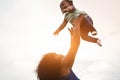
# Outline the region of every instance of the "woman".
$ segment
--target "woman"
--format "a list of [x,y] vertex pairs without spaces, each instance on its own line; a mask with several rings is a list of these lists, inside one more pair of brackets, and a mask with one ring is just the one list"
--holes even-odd
[[57,54],[53,52],[54,53],[49,53],[45,54],[38,65],[37,70],[36,69],[37,75],[39,80],[80,80],[74,73],[72,69],[73,64],[75,59],[76,54],[79,47],[80,41],[80,33],[79,29],[80,31],[79,27],[75,27],[75,28],[68,29],[70,33],[71,37],[71,44],[69,50],[65,56],[60,54]]

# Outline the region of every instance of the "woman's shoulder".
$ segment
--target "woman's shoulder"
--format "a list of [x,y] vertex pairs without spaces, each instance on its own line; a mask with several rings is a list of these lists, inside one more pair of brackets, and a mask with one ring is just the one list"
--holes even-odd
[[70,69],[69,74],[65,76],[61,77],[61,79],[59,80],[69,80],[67,79],[72,80],[79,80],[79,79],[72,70],[73,69]]

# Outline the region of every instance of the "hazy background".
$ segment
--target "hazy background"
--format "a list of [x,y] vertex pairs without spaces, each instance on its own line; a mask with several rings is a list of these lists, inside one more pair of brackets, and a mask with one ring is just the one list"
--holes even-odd
[[[53,36],[53,34],[54,30],[58,28],[62,21],[64,16],[61,12],[59,6],[60,0],[7,0],[0,0],[0,80],[37,80],[35,70],[39,61],[41,56],[47,52],[52,52],[54,51],[58,53],[66,54],[67,50],[69,49],[70,37],[69,33],[67,29],[67,28],[71,26],[69,23],[66,28],[58,35],[58,37]],[[95,28],[96,28],[98,32],[98,36],[101,40],[103,45],[104,46],[100,47],[97,44],[91,43],[81,40],[80,48],[79,48],[78,52],[73,68],[75,72],[81,80],[120,80],[120,42],[119,44],[120,38],[120,6],[119,8],[120,1],[118,0],[73,0],[75,5],[79,10],[83,10],[87,12],[93,19]]]

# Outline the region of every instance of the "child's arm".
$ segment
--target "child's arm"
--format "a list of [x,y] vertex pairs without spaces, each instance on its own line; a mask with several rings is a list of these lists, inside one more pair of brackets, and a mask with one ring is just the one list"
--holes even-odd
[[68,22],[65,18],[62,23],[54,33],[52,34],[57,35],[58,35],[60,31],[64,29]]

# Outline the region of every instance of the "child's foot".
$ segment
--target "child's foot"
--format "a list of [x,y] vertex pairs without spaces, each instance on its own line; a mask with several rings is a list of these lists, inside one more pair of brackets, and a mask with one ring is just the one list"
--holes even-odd
[[101,40],[99,38],[96,43],[101,47],[102,47]]
[[93,36],[97,35],[97,32],[96,31],[92,31],[91,33]]

